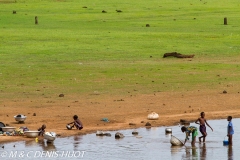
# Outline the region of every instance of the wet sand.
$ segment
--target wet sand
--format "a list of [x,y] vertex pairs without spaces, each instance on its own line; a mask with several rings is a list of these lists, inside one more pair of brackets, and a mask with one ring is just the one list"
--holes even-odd
[[[14,127],[26,126],[31,130],[37,130],[43,123],[47,126],[46,131],[54,131],[62,137],[92,133],[98,130],[118,130],[123,129],[145,127],[146,122],[150,122],[153,126],[167,126],[179,124],[178,123],[180,119],[185,119],[189,121],[195,121],[199,116],[200,112],[204,111],[206,114],[206,119],[224,119],[229,115],[233,116],[233,118],[240,118],[240,113],[239,102],[240,94],[236,91],[231,93],[223,94],[222,91],[199,91],[178,92],[157,92],[150,95],[140,95],[118,96],[96,95],[66,95],[62,97],[43,98],[33,99],[2,99],[0,117],[0,121]],[[66,124],[73,121],[72,116],[77,114],[85,127],[80,131],[75,129],[71,130],[66,130]],[[0,142],[6,142],[26,140],[30,140],[32,139],[21,136],[0,136]],[[27,116],[27,118],[24,124],[19,124],[15,121],[13,116],[18,114],[23,114]],[[148,120],[147,115],[152,112],[156,112],[161,117],[157,120]],[[110,122],[101,121],[102,118],[108,118]],[[129,125],[129,123],[133,123],[136,125]],[[32,115],[36,112],[36,116]]]

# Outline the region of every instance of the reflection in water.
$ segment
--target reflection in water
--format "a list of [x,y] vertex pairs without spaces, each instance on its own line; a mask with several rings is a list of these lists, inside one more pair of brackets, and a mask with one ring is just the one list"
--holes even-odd
[[80,141],[82,138],[82,136],[74,136],[74,150],[77,150],[78,146],[79,148]]
[[165,133],[165,137],[171,137],[172,134],[170,133]]
[[228,148],[228,160],[233,160],[233,154],[232,145],[229,145]]
[[185,154],[182,155],[182,159],[198,159],[198,154],[197,149],[199,148],[195,147],[186,147],[185,150]]
[[151,127],[146,127],[146,131],[151,131]]
[[50,143],[46,141],[42,140],[38,142],[40,143],[43,150],[44,151],[56,151],[56,146],[55,148],[54,142],[50,142]]
[[203,160],[205,160],[207,156],[206,151],[206,143],[203,143],[203,147],[202,145],[200,152],[200,155]]
[[185,151],[186,155],[185,159],[186,158],[189,158],[191,154],[190,150],[191,148],[190,147],[186,147]]
[[178,154],[180,152],[183,147],[184,146],[171,146],[171,154],[173,155],[174,154]]
[[25,147],[29,147],[34,148],[39,146],[41,147],[43,151],[55,151],[56,149],[55,145],[54,145],[52,141],[52,143],[48,143],[42,139],[38,140],[38,142],[35,141],[35,139],[30,141],[25,141]]
[[182,159],[189,159],[191,154],[190,155],[190,151],[189,147],[185,147],[185,154],[182,155]]
[[197,149],[196,147],[192,147],[192,159],[197,159],[198,156]]
[[106,137],[102,136],[95,136],[99,139],[104,139]]
[[32,147],[40,145],[38,143],[38,142],[35,141],[35,139],[31,140],[29,140],[25,141],[25,146],[28,147]]
[[169,133],[171,134],[165,134],[165,138],[169,139],[170,142],[171,136],[173,134]]

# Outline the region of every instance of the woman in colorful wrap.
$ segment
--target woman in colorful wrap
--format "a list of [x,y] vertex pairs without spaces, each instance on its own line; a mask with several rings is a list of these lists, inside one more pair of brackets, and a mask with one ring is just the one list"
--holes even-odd
[[197,127],[193,126],[186,127],[184,126],[182,127],[181,128],[182,132],[185,132],[186,134],[186,136],[184,144],[185,146],[186,141],[190,139],[189,138],[190,134],[192,134],[192,143],[191,141],[192,146],[195,146],[196,138],[196,137],[198,134]]

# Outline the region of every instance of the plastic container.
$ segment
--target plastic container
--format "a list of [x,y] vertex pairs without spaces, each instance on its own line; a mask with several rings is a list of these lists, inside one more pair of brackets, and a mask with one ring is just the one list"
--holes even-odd
[[226,139],[226,135],[224,138],[223,145],[229,145],[228,139],[227,141]]
[[165,134],[171,134],[172,132],[172,128],[166,128],[165,130]]

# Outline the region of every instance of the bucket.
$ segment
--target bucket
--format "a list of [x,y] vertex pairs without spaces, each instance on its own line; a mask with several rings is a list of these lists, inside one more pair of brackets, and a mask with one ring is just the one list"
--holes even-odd
[[228,140],[225,139],[226,137],[226,135],[223,142],[223,145],[229,145],[229,144]]
[[166,128],[165,130],[165,134],[171,134],[172,132],[172,128]]

